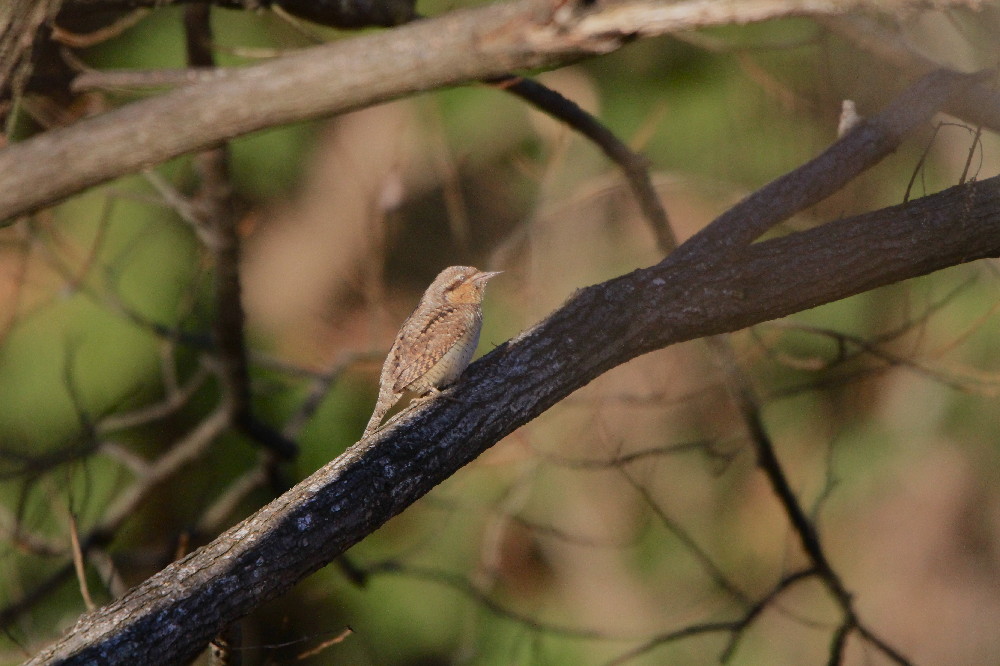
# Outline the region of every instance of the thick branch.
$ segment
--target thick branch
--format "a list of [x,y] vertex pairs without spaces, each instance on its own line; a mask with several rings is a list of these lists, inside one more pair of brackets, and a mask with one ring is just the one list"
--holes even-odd
[[61,659],[123,663],[173,663],[194,657],[218,630],[331,561],[509,433],[600,374],[639,355],[683,340],[730,331],[959,263],[1000,254],[1000,176],[905,204],[735,250],[723,265],[662,263],[580,291],[542,323],[472,364],[449,400],[434,400],[409,413],[371,440],[363,441],[214,542],[175,563],[108,606],[84,616],[71,633],[28,663],[41,664]]
[[752,242],[778,223],[833,194],[858,175],[896,150],[906,136],[922,123],[927,123],[939,109],[953,98],[985,80],[985,74],[964,75],[947,70],[938,70],[925,75],[896,98],[889,107],[874,117],[862,121],[852,130],[815,158],[754,192],[691,238],[669,260],[680,261],[693,258],[702,261],[710,257],[715,262],[725,261],[730,250]]
[[866,6],[878,10],[879,0],[819,4],[805,0],[760,0],[742,3],[694,1],[670,3],[642,0],[614,3],[557,4],[542,0],[522,0],[456,12],[432,19],[305,50],[255,66],[217,72],[215,80],[203,81],[49,132],[0,150],[0,221],[38,209],[87,188],[183,154],[207,148],[223,140],[276,125],[347,111],[417,92],[499,76],[519,69],[550,67],[592,55],[612,52],[634,38],[710,26],[763,20],[792,15],[837,15]]

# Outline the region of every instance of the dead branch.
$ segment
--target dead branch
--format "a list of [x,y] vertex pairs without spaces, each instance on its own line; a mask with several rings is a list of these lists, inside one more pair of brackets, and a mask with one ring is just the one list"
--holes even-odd
[[253,66],[220,71],[218,76],[48,132],[0,150],[0,220],[8,220],[50,204],[95,185],[256,130],[364,107],[412,93],[487,79],[525,68],[549,67],[616,50],[636,38],[720,25],[758,21],[793,15],[838,15],[865,7],[878,11],[878,0],[817,6],[803,0],[770,0],[752,3],[698,2],[664,3],[646,0],[604,4],[554,5],[542,0],[522,0],[463,11],[309,49]]

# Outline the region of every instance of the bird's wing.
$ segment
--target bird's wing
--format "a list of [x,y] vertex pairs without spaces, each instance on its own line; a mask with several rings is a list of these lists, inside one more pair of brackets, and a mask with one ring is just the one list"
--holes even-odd
[[429,371],[467,332],[470,325],[469,319],[461,309],[451,306],[437,308],[425,317],[411,317],[403,326],[394,346],[397,346],[394,362],[390,375],[394,392],[401,392]]

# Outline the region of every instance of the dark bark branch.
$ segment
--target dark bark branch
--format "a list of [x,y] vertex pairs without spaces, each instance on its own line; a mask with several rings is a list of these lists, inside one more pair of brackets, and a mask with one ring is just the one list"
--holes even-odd
[[[196,156],[195,165],[200,181],[192,202],[197,217],[194,221],[201,229],[201,236],[215,261],[213,334],[215,341],[215,356],[220,380],[228,399],[233,421],[237,422],[245,415],[249,416],[250,402],[249,376],[244,335],[244,314],[241,301],[241,285],[239,273],[240,243],[237,231],[237,215],[230,175],[228,148],[224,143],[207,149]],[[211,50],[212,35],[207,5],[192,5],[185,9],[184,22],[188,63],[193,67],[215,67],[214,56]]]
[[665,210],[654,188],[650,177],[648,160],[642,155],[633,151],[606,126],[571,100],[531,79],[509,75],[488,82],[499,86],[566,124],[594,143],[610,159],[620,166],[656,239],[658,248],[666,254],[676,248],[676,241]]
[[[195,157],[195,165],[200,181],[192,206],[202,237],[215,261],[213,335],[215,342],[214,357],[232,422],[239,430],[283,458],[292,459],[298,452],[298,446],[258,419],[253,411],[251,395],[240,272],[241,241],[238,230],[239,216],[237,202],[231,182],[228,146],[224,143],[205,149]],[[208,5],[190,5],[185,10],[184,24],[189,65],[198,68],[213,68],[215,64],[211,48],[212,36]]]
[[807,557],[812,564],[810,571],[820,579],[841,609],[842,621],[836,632],[829,662],[835,665],[841,663],[837,645],[842,642],[836,637],[845,637],[852,630],[857,629],[890,659],[902,666],[910,664],[897,650],[881,639],[862,623],[854,607],[852,596],[828,559],[814,521],[809,517],[796,496],[777,454],[776,448],[763,420],[759,401],[748,377],[739,365],[727,339],[722,336],[714,336],[709,339],[716,359],[722,369],[725,381],[744,423],[757,455],[757,464],[767,478]]
[[753,242],[776,224],[831,195],[864,171],[895,151],[905,136],[921,124],[926,123],[949,100],[988,78],[985,74],[966,75],[946,70],[938,70],[922,77],[896,98],[889,107],[874,117],[861,121],[856,127],[818,156],[795,170],[786,174],[753,193],[692,237],[671,257],[671,261],[695,260],[721,262],[726,260],[728,251]]
[[677,641],[692,635],[692,629],[696,633],[706,633],[729,632],[730,638],[718,661],[721,665],[729,662],[747,628],[787,590],[800,582],[810,579],[815,573],[808,569],[790,574],[777,583],[773,589],[751,606],[740,619],[729,621],[690,626],[659,635],[624,653],[607,662],[607,666],[618,666],[629,663],[635,659],[663,645]]
[[579,291],[547,319],[470,366],[451,399],[430,401],[399,418],[397,424],[358,444],[209,545],[176,562],[108,606],[84,616],[71,633],[29,662],[108,660],[119,663],[174,663],[195,656],[218,630],[326,564],[508,434],[610,368],[642,354],[680,341],[731,331],[959,263],[1000,255],[1000,176],[898,206],[735,250],[721,265],[664,262]]
[[734,401],[755,446],[758,467],[763,471],[789,520],[815,572],[819,576],[841,606],[850,610],[851,597],[828,560],[815,526],[801,505],[778,459],[773,441],[761,417],[760,403],[748,379],[739,367],[731,350],[727,347],[716,351]]

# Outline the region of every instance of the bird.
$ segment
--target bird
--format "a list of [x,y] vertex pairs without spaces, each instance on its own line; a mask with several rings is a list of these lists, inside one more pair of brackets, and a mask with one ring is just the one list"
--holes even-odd
[[486,283],[503,271],[485,272],[470,266],[451,266],[441,271],[424,293],[415,309],[404,322],[393,343],[382,367],[377,402],[363,435],[367,437],[378,429],[385,415],[407,390],[424,397],[431,397],[458,379],[469,363],[478,344],[482,321],[482,303]]

